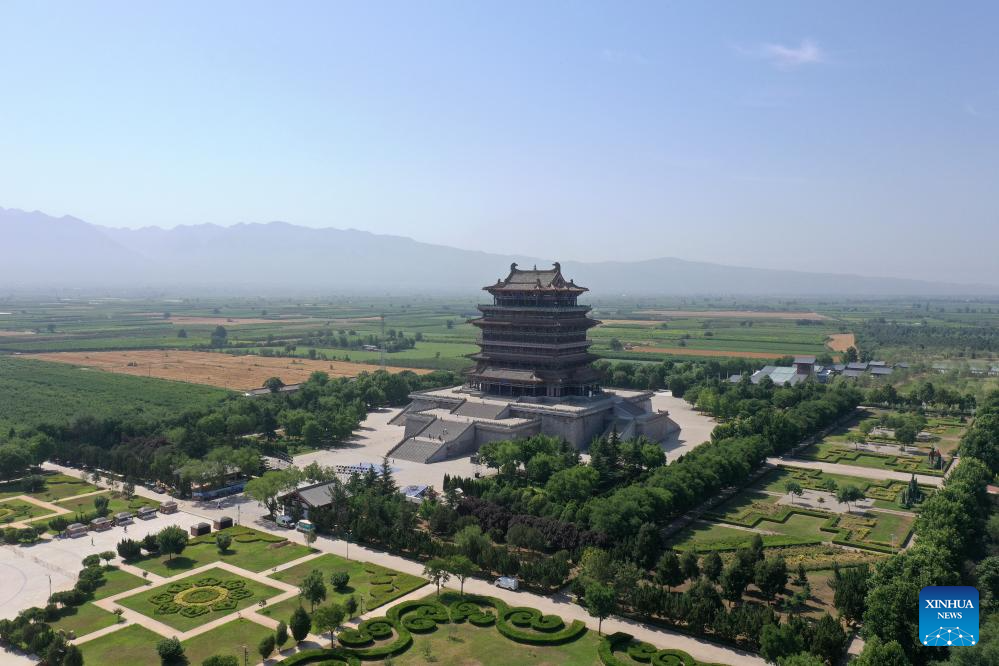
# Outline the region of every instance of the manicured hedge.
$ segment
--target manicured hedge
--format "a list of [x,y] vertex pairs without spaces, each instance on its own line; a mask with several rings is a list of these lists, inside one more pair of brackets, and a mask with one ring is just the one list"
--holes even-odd
[[598,654],[603,666],[628,666],[629,662],[621,660],[614,654],[614,650],[625,650],[630,658],[641,663],[648,663],[652,666],[723,666],[718,664],[708,664],[698,661],[686,652],[674,649],[659,649],[652,645],[647,643],[635,641],[632,635],[624,632],[617,632],[603,637],[598,646]]

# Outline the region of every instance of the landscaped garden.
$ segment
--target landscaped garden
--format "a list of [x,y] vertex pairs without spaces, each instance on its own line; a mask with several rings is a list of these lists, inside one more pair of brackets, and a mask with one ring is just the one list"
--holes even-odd
[[43,485],[39,489],[29,491],[25,489],[25,480],[16,480],[0,483],[0,499],[20,495],[27,495],[43,501],[53,502],[57,500],[99,490],[96,486],[80,479],[62,474],[44,474],[36,476],[43,480]]
[[[874,499],[873,506],[877,508],[898,509],[906,509],[902,501],[902,495],[908,484],[900,480],[879,480],[831,473],[821,470],[782,466],[766,475],[750,487],[750,490],[786,493],[786,482],[795,481],[804,489],[829,492],[835,495],[835,488],[850,485],[856,486],[869,498]],[[933,486],[919,485],[923,500],[935,491]]]
[[274,631],[257,623],[243,618],[239,618],[226,623],[221,626],[183,641],[184,654],[189,664],[195,665],[214,655],[227,655],[237,657],[241,665],[243,662],[243,649],[245,645],[251,664],[259,661],[257,647],[266,636],[273,636]]
[[[211,563],[220,561],[255,572],[260,572],[305,556],[314,551],[306,546],[293,543],[283,537],[269,534],[247,527],[235,526],[190,539],[182,554],[176,556],[164,555],[148,555],[133,562],[136,566],[166,577]],[[228,534],[233,538],[226,552],[220,553],[216,543],[217,534]]]
[[[137,496],[127,498],[118,493],[108,491],[57,501],[55,504],[72,512],[55,516],[51,515],[34,521],[30,524],[51,534],[56,534],[62,531],[64,524],[76,522],[88,523],[95,518],[101,515],[111,517],[120,512],[129,512],[134,514],[137,510],[145,506],[158,508],[159,502]],[[103,503],[104,498],[108,501],[103,511],[98,511],[97,502]],[[54,519],[56,523],[50,524]]]
[[79,644],[85,664],[113,664],[117,666],[147,666],[161,663],[156,651],[156,645],[164,637],[138,624],[131,624],[98,638]]
[[891,455],[856,449],[853,445],[827,441],[823,441],[807,447],[796,453],[798,457],[805,459],[831,463],[857,466],[936,476],[942,476],[946,469],[933,469],[929,456],[923,455]]
[[734,551],[749,545],[755,535],[761,536],[766,548],[814,544],[820,543],[822,539],[813,536],[807,538],[783,535],[771,535],[730,527],[707,521],[699,521],[677,532],[668,542],[668,547],[680,552],[691,550],[698,552],[719,551],[717,552]]
[[[313,571],[319,571],[328,588],[326,599],[327,604],[335,603],[342,604],[352,597],[357,599],[357,613],[362,614],[410,592],[428,583],[424,579],[373,564],[345,559],[333,554],[324,555],[271,575],[274,579],[297,586]],[[302,601],[298,598],[291,598],[263,609],[261,613],[278,620],[287,620]],[[349,577],[348,583],[339,589],[331,584],[331,576],[335,573],[346,573]]]
[[0,501],[0,524],[8,524],[14,522],[26,521],[40,516],[51,515],[53,512],[49,509],[30,502],[19,499],[6,499]]
[[105,570],[103,581],[100,582],[93,594],[95,599],[102,599],[147,584],[143,579],[125,571],[114,567]]
[[118,604],[153,618],[181,631],[186,631],[207,622],[237,611],[279,594],[279,590],[239,576],[219,568],[213,568],[177,581],[149,589],[118,600]]

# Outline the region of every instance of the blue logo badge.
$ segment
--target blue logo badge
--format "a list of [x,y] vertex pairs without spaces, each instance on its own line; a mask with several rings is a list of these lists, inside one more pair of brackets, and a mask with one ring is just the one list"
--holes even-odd
[[977,643],[979,636],[979,593],[976,588],[969,586],[928,586],[921,589],[919,597],[919,633],[922,644],[928,646],[971,646]]

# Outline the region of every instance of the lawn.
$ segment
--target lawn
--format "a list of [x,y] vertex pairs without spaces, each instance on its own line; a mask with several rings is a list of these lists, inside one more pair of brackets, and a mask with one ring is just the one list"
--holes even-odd
[[145,581],[139,577],[115,567],[105,570],[104,579],[98,588],[94,591],[94,599],[102,599],[144,585]]
[[[878,480],[831,473],[818,470],[790,467],[781,467],[767,475],[750,487],[750,490],[785,493],[784,484],[791,479],[797,481],[804,489],[823,490],[822,482],[827,479],[832,479],[838,486],[853,485],[864,491],[867,497],[874,499],[874,507],[892,509],[905,509],[899,501],[902,490],[908,485],[903,481],[895,480]],[[934,491],[933,486],[920,486],[925,498]]]
[[61,630],[74,633],[77,638],[116,623],[118,618],[112,613],[102,609],[91,603],[86,603],[80,606],[62,608],[59,619],[49,623],[56,632]]
[[163,637],[156,633],[139,625],[131,624],[121,629],[84,643],[79,646],[83,655],[85,664],[113,664],[117,666],[146,666],[160,663],[160,659],[156,652],[155,646]]
[[[192,665],[200,664],[206,659],[214,655],[228,655],[235,656],[243,663],[243,646],[246,646],[251,664],[260,662],[257,646],[263,638],[274,633],[266,627],[246,619],[237,619],[184,641],[183,645],[188,663]],[[286,648],[294,644],[293,639],[289,638]]]
[[149,616],[181,631],[185,631],[253,605],[257,605],[260,601],[280,594],[280,590],[238,576],[223,569],[213,568],[171,583],[145,589],[138,593],[118,600],[118,604]]
[[600,664],[597,649],[600,639],[595,631],[588,631],[573,641],[557,646],[534,646],[514,642],[500,634],[495,627],[480,628],[466,622],[459,624],[448,624],[427,635],[414,634],[413,646],[404,653],[393,658],[392,662],[398,666],[423,666],[431,661],[441,664],[461,664],[465,665],[484,664],[491,666],[521,666],[528,664],[539,666],[594,666]]
[[927,456],[891,455],[886,455],[865,451],[860,451],[849,445],[835,442],[824,441],[807,447],[797,454],[800,458],[832,463],[923,474],[928,475],[942,476],[944,472],[930,467]]
[[0,500],[0,524],[4,524],[28,520],[41,516],[54,515],[51,510],[20,499],[7,499],[5,500]]
[[304,556],[314,551],[306,546],[293,543],[282,537],[272,535],[242,526],[236,526],[222,530],[233,536],[232,544],[224,554],[220,554],[215,544],[215,532],[191,539],[183,553],[170,559],[166,556],[145,557],[134,562],[136,566],[157,574],[168,577],[184,571],[215,562],[222,561],[255,572],[260,572]]
[[[427,583],[424,579],[368,563],[345,559],[333,554],[327,554],[272,575],[276,579],[297,587],[312,570],[320,570],[327,587],[327,603],[341,603],[351,596],[357,596],[359,603],[358,614],[369,611],[418,588]],[[262,614],[281,620],[287,621],[301,602],[295,597],[261,610]],[[351,576],[347,588],[341,592],[333,590],[330,584],[330,575],[337,571],[345,571]]]
[[[728,527],[715,523],[699,522],[682,530],[670,539],[669,546],[678,551],[683,551],[692,549],[699,552],[736,550],[742,547],[748,546],[756,533],[750,531]],[[802,538],[783,535],[762,535],[765,547],[775,547],[818,543],[823,539],[817,538]]]
[[81,479],[62,474],[44,474],[45,486],[41,491],[27,493],[23,491],[22,481],[17,480],[0,483],[0,499],[20,495],[27,495],[43,501],[52,502],[65,498],[99,490],[95,486]]
[[903,541],[912,530],[914,517],[883,513],[872,512],[867,515],[875,515],[877,519],[876,525],[872,527],[866,540],[890,544],[894,541],[895,547],[903,546]]

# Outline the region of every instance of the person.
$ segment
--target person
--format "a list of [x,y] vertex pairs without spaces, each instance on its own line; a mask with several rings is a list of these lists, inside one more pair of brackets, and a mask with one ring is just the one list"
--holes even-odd
[[94,543],[94,539],[92,536],[91,540],[91,544],[92,546],[96,545]]

